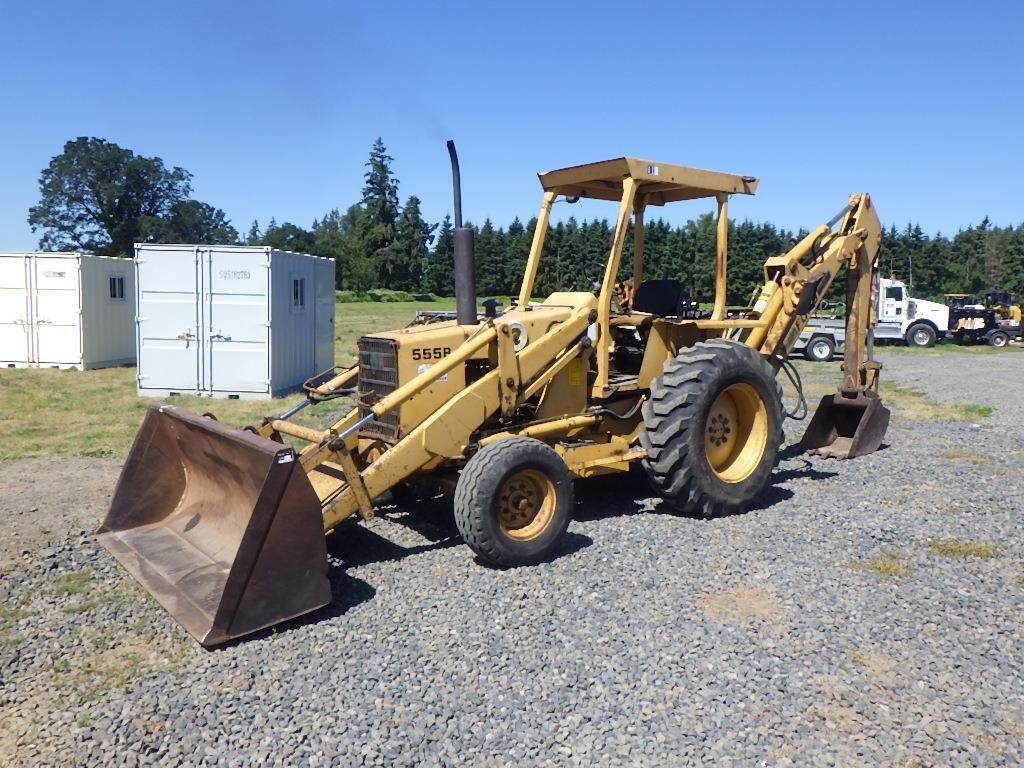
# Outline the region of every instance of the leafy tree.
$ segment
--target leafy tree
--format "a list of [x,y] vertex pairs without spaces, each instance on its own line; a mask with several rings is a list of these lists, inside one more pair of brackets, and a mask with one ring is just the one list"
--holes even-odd
[[143,242],[222,244],[237,244],[239,240],[238,232],[227,219],[223,211],[207,204],[193,200],[176,201],[172,206],[166,218],[154,217],[144,217],[140,223],[140,238]]
[[262,239],[262,245],[269,246],[277,249],[309,254],[314,248],[315,240],[313,233],[289,222],[278,226],[272,221]]
[[187,200],[191,191],[191,175],[181,167],[167,169],[160,158],[147,158],[99,138],[80,137],[66,143],[62,154],[54,157],[40,175],[41,200],[29,210],[28,221],[33,231],[44,230],[38,245],[45,250],[76,249],[105,254],[129,254],[153,219],[170,219],[175,205]]

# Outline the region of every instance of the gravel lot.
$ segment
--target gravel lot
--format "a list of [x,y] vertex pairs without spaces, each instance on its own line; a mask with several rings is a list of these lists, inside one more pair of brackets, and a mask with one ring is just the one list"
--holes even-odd
[[[386,509],[384,517],[332,536],[334,604],[304,619],[213,652],[200,650],[80,528],[102,516],[119,463],[99,460],[0,463],[0,519],[28,541],[0,569],[0,763],[15,765],[556,765],[874,766],[1014,765],[1024,762],[1024,483],[1021,476],[1024,354],[1015,348],[998,354],[885,352],[885,376],[944,402],[990,404],[996,411],[976,422],[912,421],[895,412],[885,450],[852,462],[828,461],[787,452],[760,506],[744,515],[704,522],[664,513],[636,479],[579,483],[577,513],[563,552],[542,566],[503,572],[480,566],[458,541],[447,508],[436,502],[415,510]],[[44,549],[24,521],[33,513],[41,529],[62,520],[71,528]],[[801,366],[812,380],[835,375],[839,365]],[[935,543],[947,539],[973,556],[963,558]],[[794,442],[804,428],[789,422],[787,432]]]

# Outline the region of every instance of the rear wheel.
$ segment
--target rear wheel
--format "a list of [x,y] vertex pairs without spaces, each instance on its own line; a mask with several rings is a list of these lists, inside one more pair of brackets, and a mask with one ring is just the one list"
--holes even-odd
[[758,352],[736,342],[715,339],[684,350],[666,365],[662,376],[651,384],[651,398],[643,406],[644,425],[639,439],[648,456],[642,461],[650,479],[668,504],[684,512],[711,517],[743,511],[760,495],[775,465],[782,436],[781,394],[772,369]]
[[1009,342],[1009,338],[1008,334],[1002,331],[997,331],[990,333],[987,339],[988,344],[993,347],[998,348],[1006,347]]
[[924,323],[919,323],[910,327],[907,332],[905,338],[906,342],[909,346],[922,347],[932,347],[936,342],[936,332],[931,326]]
[[485,446],[468,461],[457,482],[454,499],[455,522],[464,540],[476,554],[491,564],[508,567],[532,564],[542,560],[554,550],[568,526],[574,501],[572,480],[564,461],[546,444],[533,438],[511,437]]
[[822,336],[814,336],[804,348],[804,355],[807,360],[818,362],[829,362],[834,358],[835,347],[834,343],[830,338]]

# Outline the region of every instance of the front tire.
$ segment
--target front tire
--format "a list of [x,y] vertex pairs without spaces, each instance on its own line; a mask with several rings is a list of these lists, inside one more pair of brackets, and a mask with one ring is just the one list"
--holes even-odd
[[503,567],[513,567],[538,563],[552,553],[564,534],[570,521],[574,500],[572,479],[564,462],[547,444],[533,438],[511,437],[485,446],[468,461],[457,482],[454,498],[455,523],[466,544],[481,558],[491,564]]
[[931,326],[924,323],[919,323],[910,327],[907,332],[905,339],[908,346],[919,347],[925,348],[934,346],[936,342],[936,332]]
[[709,518],[743,511],[761,494],[775,466],[782,437],[781,393],[772,369],[757,351],[737,342],[715,339],[683,350],[665,366],[662,376],[651,383],[651,398],[642,406],[644,424],[639,439],[648,456],[642,461],[652,483],[669,505],[681,511]]

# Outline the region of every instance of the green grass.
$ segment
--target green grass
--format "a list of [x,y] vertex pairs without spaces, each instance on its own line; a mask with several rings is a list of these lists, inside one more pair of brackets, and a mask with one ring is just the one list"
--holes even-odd
[[993,460],[986,456],[962,449],[951,449],[944,451],[939,455],[943,458],[952,461],[967,463],[977,466],[994,466]]
[[[122,459],[126,455],[146,410],[155,399],[136,397],[135,367],[125,367],[84,372],[49,369],[0,369],[0,454],[0,460],[55,456],[79,456]],[[406,326],[418,309],[443,311],[455,308],[453,299],[441,299],[430,302],[357,302],[336,304],[335,335],[336,364],[347,367],[355,363],[359,337],[370,332],[392,330]],[[889,384],[883,371],[881,392],[897,423],[921,420],[976,421],[992,413],[990,407],[972,404],[944,404],[933,401],[919,391]],[[173,403],[194,412],[212,412],[221,422],[236,426],[259,423],[264,416],[280,412],[301,399],[299,393],[270,401],[219,400],[182,396],[173,398]],[[834,393],[838,377],[838,365],[798,362],[812,406],[822,395]],[[341,415],[337,405],[326,404],[304,410],[294,418],[298,424],[323,428]],[[908,351],[918,355],[930,350],[913,349]],[[990,348],[954,347],[969,350]],[[890,347],[888,353],[902,348]]]
[[[120,458],[126,455],[147,408],[155,399],[137,397],[136,392],[135,367],[123,367],[84,372],[52,369],[0,369],[0,433],[5,437],[0,443],[0,460],[53,456],[80,456]],[[356,362],[357,339],[366,333],[402,328],[411,321],[417,309],[448,310],[455,308],[453,299],[428,302],[359,302],[336,305],[336,365],[348,366]],[[269,401],[224,400],[183,396],[173,398],[174,404],[200,413],[210,411],[221,421],[231,425],[257,424],[266,415],[280,412],[300,399],[302,395],[294,394]],[[325,426],[338,417],[338,409],[328,404],[318,407],[308,408],[295,418],[296,423],[317,427]]]
[[0,603],[0,650],[17,645],[23,638],[16,632],[15,625],[20,619],[30,616],[33,612],[27,608],[24,600],[18,603]]
[[929,553],[940,557],[956,559],[976,558],[989,559],[996,557],[1002,549],[995,544],[983,542],[975,542],[953,538],[948,538],[930,541],[928,545]]
[[84,613],[98,606],[98,602],[94,600],[86,600],[82,602],[72,603],[61,608],[63,613],[70,614],[75,614]]
[[897,554],[890,553],[873,556],[870,560],[853,562],[849,565],[854,568],[871,572],[879,576],[898,579],[909,576],[911,569],[908,563],[904,562]]
[[54,580],[54,588],[57,594],[64,595],[76,595],[85,593],[90,590],[91,574],[81,571],[64,574]]
[[[973,422],[991,415],[993,409],[989,406],[967,403],[952,404],[939,402],[930,398],[922,391],[909,387],[897,385],[886,379],[884,368],[879,390],[884,404],[891,410],[893,419],[896,423],[937,420],[959,422]],[[834,394],[839,381],[838,366],[796,360],[803,381],[805,394],[810,405],[814,407],[823,396]],[[792,386],[783,378],[788,403],[792,398]]]

